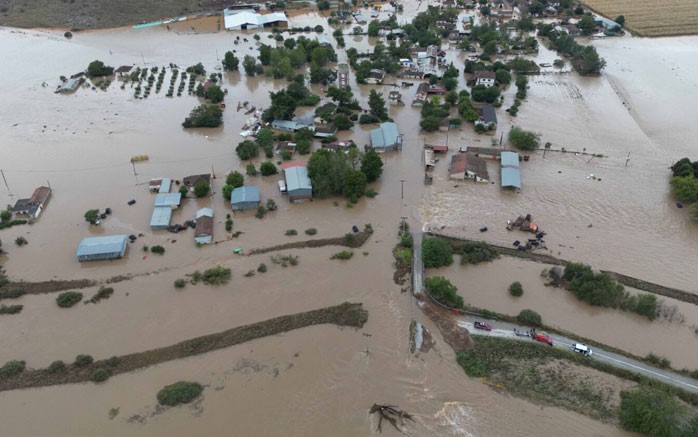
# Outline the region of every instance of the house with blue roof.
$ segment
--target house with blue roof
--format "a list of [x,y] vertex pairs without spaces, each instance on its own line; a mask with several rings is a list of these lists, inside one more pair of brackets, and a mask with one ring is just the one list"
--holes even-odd
[[396,124],[392,122],[384,122],[377,128],[370,131],[370,145],[377,151],[392,151],[396,149],[401,149],[401,139]]

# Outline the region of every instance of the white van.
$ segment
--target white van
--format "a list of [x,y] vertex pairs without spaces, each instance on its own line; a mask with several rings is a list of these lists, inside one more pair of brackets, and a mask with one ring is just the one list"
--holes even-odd
[[278,182],[278,186],[281,193],[285,193],[287,192],[287,188],[284,180],[279,180]]
[[580,353],[586,356],[591,356],[593,352],[592,349],[587,346],[583,344],[577,343],[576,343],[572,345],[572,350],[575,352]]

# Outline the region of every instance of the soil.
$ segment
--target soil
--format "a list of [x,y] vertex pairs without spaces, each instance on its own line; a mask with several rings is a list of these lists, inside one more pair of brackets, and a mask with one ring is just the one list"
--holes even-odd
[[467,329],[460,327],[452,317],[448,311],[432,303],[430,299],[426,298],[419,298],[419,305],[426,316],[434,323],[441,333],[446,343],[452,347],[455,352],[465,351],[471,348],[473,344],[472,340]]
[[129,372],[164,362],[213,351],[260,338],[275,335],[304,327],[321,324],[331,324],[361,328],[368,319],[368,312],[362,308],[362,303],[345,303],[336,306],[279,317],[213,334],[190,339],[173,345],[118,357],[118,364],[109,367],[108,360],[96,361],[90,365],[82,367],[72,364],[63,371],[52,373],[46,369],[28,370],[15,377],[0,380],[0,391],[83,382],[89,381],[92,374],[97,368],[108,368],[111,375]]
[[352,248],[357,248],[362,246],[367,241],[371,234],[366,232],[360,232],[352,234],[353,238],[350,243],[345,236],[333,238],[309,240],[294,242],[263,248],[254,249],[249,252],[249,255],[255,255],[291,249],[310,248],[315,248],[319,247],[336,245],[337,246],[344,246]]

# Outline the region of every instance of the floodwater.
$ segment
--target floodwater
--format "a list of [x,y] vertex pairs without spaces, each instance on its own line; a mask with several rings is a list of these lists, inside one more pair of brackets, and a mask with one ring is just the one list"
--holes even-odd
[[[683,318],[666,319],[660,318],[653,321],[635,314],[607,308],[594,307],[577,300],[574,294],[563,289],[545,286],[546,278],[541,277],[542,270],[553,266],[511,257],[501,257],[490,263],[462,266],[458,263],[459,259],[451,266],[430,271],[430,276],[445,276],[456,286],[467,304],[515,316],[523,309],[533,309],[541,315],[544,323],[584,338],[589,338],[640,356],[645,356],[651,352],[669,358],[674,368],[698,369],[698,357],[695,353],[698,342],[698,336],[694,331],[698,323],[698,306],[660,296],[662,303],[668,307],[675,306]],[[512,281],[519,281],[524,289],[524,296],[516,298],[509,295],[508,288]],[[625,287],[631,293],[638,293],[634,289]]]
[[[132,90],[113,83],[107,91],[80,89],[73,95],[53,95],[59,76],[78,72],[98,58],[110,65],[187,66],[201,61],[210,73],[226,50],[257,54],[251,31],[245,34],[249,42],[233,45],[236,33],[169,32],[164,28],[83,32],[66,41],[60,31],[23,31],[4,28],[0,30],[0,54],[13,61],[0,64],[3,136],[0,164],[8,184],[0,187],[0,204],[11,204],[49,182],[54,196],[36,224],[1,231],[7,254],[1,260],[10,277],[29,280],[104,278],[134,274],[134,279],[118,283],[110,300],[65,310],[55,307],[53,295],[22,297],[23,313],[0,318],[0,360],[23,359],[36,368],[86,352],[100,358],[157,347],[271,317],[351,301],[363,302],[369,313],[369,323],[360,331],[329,326],[308,328],[112,378],[102,385],[86,384],[0,393],[0,414],[7,435],[216,435],[232,431],[247,435],[325,435],[367,435],[375,432],[376,420],[366,414],[373,402],[395,404],[416,416],[416,423],[406,425],[409,435],[512,436],[627,436],[622,430],[564,410],[540,406],[495,392],[477,380],[467,379],[438,335],[436,350],[416,357],[408,354],[408,326],[413,317],[435,330],[392,281],[391,249],[400,217],[406,217],[414,227],[425,221],[448,225],[447,231],[468,233],[484,224],[494,231],[487,237],[509,243],[497,226],[512,215],[531,211],[549,233],[549,246],[571,257],[593,260],[595,265],[671,285],[690,287],[690,272],[683,270],[692,255],[692,225],[681,212],[671,209],[664,168],[677,158],[652,152],[666,137],[644,140],[632,115],[622,107],[608,79],[546,76],[535,82],[516,122],[545,132],[551,142],[612,155],[589,164],[571,155],[534,156],[524,167],[522,194],[501,193],[496,185],[455,187],[445,181],[446,162],[438,163],[434,186],[423,189],[420,146],[425,142],[457,145],[490,143],[467,130],[423,136],[418,129],[419,111],[410,107],[415,87],[402,89],[407,106],[388,108],[404,136],[404,152],[386,155],[384,175],[374,187],[380,194],[349,209],[340,198],[291,205],[276,191],[276,177],[247,179],[260,187],[263,199],[274,198],[280,209],[259,221],[251,212],[233,215],[234,230],[244,232],[239,238],[204,247],[195,247],[191,233],[172,234],[148,230],[153,198],[144,184],[152,177],[181,177],[214,171],[214,195],[207,199],[187,199],[174,215],[173,223],[191,219],[196,209],[207,205],[215,209],[215,240],[224,240],[225,202],[219,193],[225,173],[244,168],[233,153],[247,115],[234,109],[240,100],[261,108],[269,104],[268,92],[285,86],[283,81],[245,77],[244,73],[224,73],[223,86],[229,90],[222,129],[184,131],[179,123],[199,101],[189,96],[165,98],[166,89],[143,100],[134,99]],[[300,265],[284,269],[269,262],[269,256],[232,256],[233,248],[252,249],[304,238],[303,229],[317,228],[319,237],[337,236],[370,222],[376,233],[347,263],[328,260],[337,248],[290,251],[300,257]],[[144,233],[120,261],[78,264],[73,250],[85,235]],[[156,410],[156,390],[179,379],[197,380],[207,385],[203,401],[192,407]],[[175,291],[173,280],[217,264],[229,266],[235,276],[223,287],[191,286]],[[100,227],[89,227],[82,217],[86,209],[111,207],[115,212]],[[642,69],[634,65],[634,73],[609,65],[616,84],[631,79],[642,88]],[[619,55],[633,40],[615,40],[600,50]],[[368,143],[368,128],[356,127],[352,133],[341,133],[361,144]],[[142,245],[163,244],[165,256],[143,254]],[[368,50],[367,38],[346,37],[347,46]],[[270,272],[249,278],[242,276],[265,261]],[[354,87],[355,96],[365,105],[371,86]],[[326,21],[313,13],[296,18],[301,25]],[[624,170],[625,145],[633,143],[632,163]],[[599,144],[581,146],[592,126]],[[132,167],[129,157],[146,153],[151,159]],[[21,234],[30,242],[21,249],[10,243]],[[427,8],[425,3],[406,9],[405,18]],[[615,150],[600,140],[614,130]],[[584,179],[591,171],[600,173],[601,183]],[[449,50],[448,59],[462,62],[463,54]],[[584,105],[568,96],[581,89]],[[648,224],[642,218],[663,215],[663,220]],[[286,229],[297,229],[299,237],[284,237]],[[509,127],[502,114],[498,135]],[[639,53],[623,62],[641,63]],[[111,408],[119,408],[119,415],[109,420]],[[651,184],[645,174],[659,174]],[[675,40],[660,40],[671,48]],[[375,87],[387,95],[389,87]]]

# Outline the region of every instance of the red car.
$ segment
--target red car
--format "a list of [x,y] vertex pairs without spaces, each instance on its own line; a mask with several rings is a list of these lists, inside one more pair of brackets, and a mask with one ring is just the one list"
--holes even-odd
[[544,334],[538,333],[532,338],[536,341],[543,342],[541,343],[546,343],[551,346],[553,346],[553,340],[551,337],[547,336]]
[[477,329],[485,330],[490,331],[492,330],[492,326],[490,324],[477,321],[475,322],[474,323],[474,327]]

